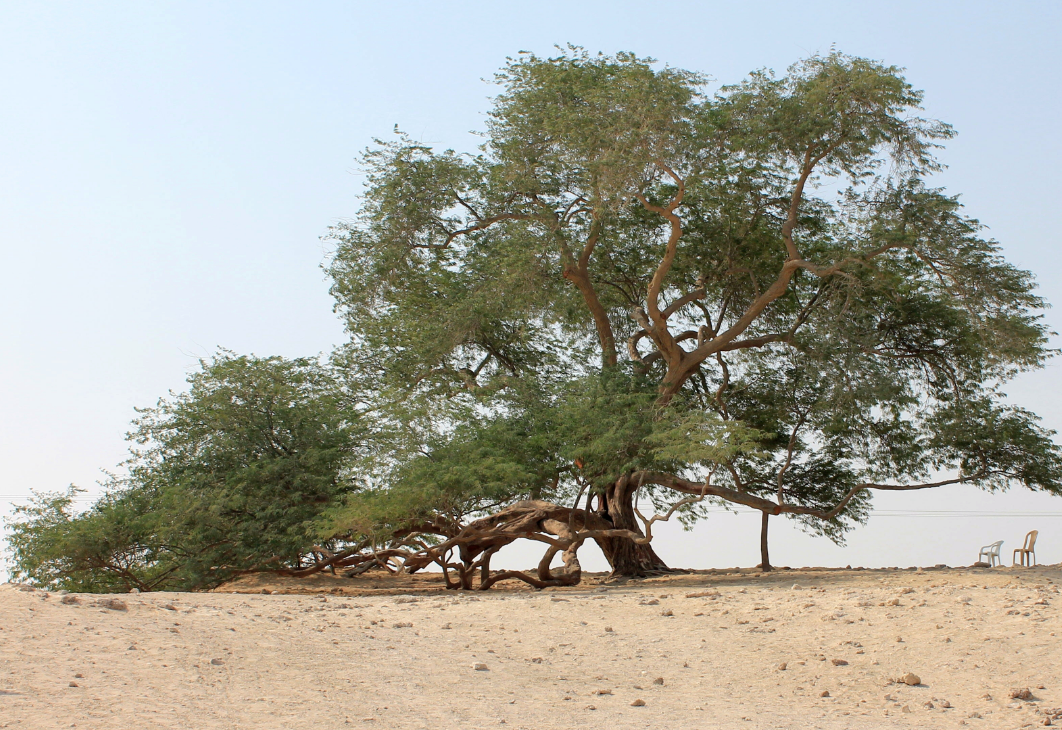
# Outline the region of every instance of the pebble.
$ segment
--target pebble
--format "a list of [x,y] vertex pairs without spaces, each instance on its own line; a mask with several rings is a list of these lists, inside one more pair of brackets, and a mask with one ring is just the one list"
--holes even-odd
[[476,671],[488,671],[488,668],[486,664],[477,662],[472,665],[472,668]]
[[393,628],[397,629],[402,628],[412,628],[413,624],[410,622],[397,622],[393,624]]
[[653,684],[656,685],[664,685],[665,681],[663,677],[658,677],[653,680]]
[[646,705],[645,701],[641,699],[636,699],[630,703],[630,706],[635,707],[641,707]]
[[64,595],[61,599],[61,603],[67,605],[80,605],[81,601],[78,597],[71,595]]
[[787,662],[783,662],[778,665],[777,669],[780,671],[785,671],[787,668]]
[[665,609],[665,610],[661,612],[661,616],[669,617],[674,616],[673,610],[671,609]]
[[849,664],[849,662],[843,659],[835,658],[831,659],[831,663],[835,666],[845,666]]
[[1015,688],[1010,691],[1010,699],[1031,700],[1033,697],[1031,690],[1027,688]]
[[215,658],[210,661],[211,665],[220,666],[225,664],[225,660],[220,658]]
[[910,686],[915,686],[920,684],[921,680],[919,676],[913,673],[908,672],[899,679],[899,681]]
[[613,632],[613,628],[610,626],[606,626],[604,629],[605,632]]
[[71,687],[79,687],[78,683],[71,681],[68,686]]
[[824,698],[826,697],[830,697],[830,692],[827,690],[823,690],[820,694],[819,696]]

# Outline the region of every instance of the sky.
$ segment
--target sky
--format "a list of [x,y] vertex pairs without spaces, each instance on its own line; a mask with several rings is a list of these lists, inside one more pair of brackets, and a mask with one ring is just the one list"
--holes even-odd
[[[968,214],[981,220],[1012,262],[1034,272],[1047,300],[1062,304],[1062,261],[1057,223],[1062,169],[1062,4],[1055,2],[673,2],[662,5],[617,1],[533,3],[345,2],[3,3],[0,7],[0,390],[0,517],[35,490],[55,491],[73,482],[90,490],[126,457],[124,437],[135,410],[182,386],[200,359],[223,347],[243,354],[296,356],[326,353],[345,339],[320,265],[328,254],[327,228],[357,213],[362,182],[357,159],[363,149],[398,125],[424,144],[472,150],[494,90],[489,81],[507,57],[525,49],[545,56],[559,43],[608,52],[625,50],[709,75],[717,88],[761,67],[781,71],[801,57],[836,49],[903,67],[911,84],[926,91],[925,115],[953,123],[959,134],[939,156],[949,166],[934,182],[961,196]],[[776,565],[969,565],[981,546],[1003,538],[1005,556],[1036,528],[1040,562],[1062,562],[1062,500],[1017,490],[998,495],[958,486],[929,492],[878,494],[876,515],[841,548],[772,519],[771,558]],[[758,563],[758,514],[714,514],[692,532],[659,525],[654,546],[670,565],[695,568],[749,566]],[[1062,364],[1054,363],[1007,386],[1011,400],[1038,413],[1048,427],[1062,431]],[[524,567],[538,558],[515,547],[494,562]],[[583,567],[602,570],[605,561],[590,547]],[[1052,330],[1062,330],[1058,309],[1045,313]]]

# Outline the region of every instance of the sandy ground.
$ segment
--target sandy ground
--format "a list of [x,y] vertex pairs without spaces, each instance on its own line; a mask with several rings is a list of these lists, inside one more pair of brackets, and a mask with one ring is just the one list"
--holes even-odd
[[[480,594],[445,592],[434,575],[397,582],[380,576],[352,580],[325,576],[295,584],[266,584],[249,580],[215,593],[164,593],[112,596],[52,594],[11,585],[0,586],[0,728],[534,728],[606,727],[611,728],[1009,728],[1062,723],[1061,565],[1031,569],[823,570],[778,571],[764,577],[751,573],[696,573],[622,584],[591,576],[578,588],[537,592],[517,588]],[[911,671],[921,680],[915,687],[893,681]],[[1031,689],[1032,699],[1011,699],[1012,689]]]

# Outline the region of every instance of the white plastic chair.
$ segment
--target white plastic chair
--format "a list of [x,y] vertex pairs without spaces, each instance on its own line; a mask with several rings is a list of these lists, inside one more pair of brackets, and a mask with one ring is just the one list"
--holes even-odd
[[[992,566],[1001,564],[1000,551],[1004,541],[1000,540],[981,548],[978,559],[979,562],[988,562]],[[987,561],[983,561],[982,558],[987,558]]]

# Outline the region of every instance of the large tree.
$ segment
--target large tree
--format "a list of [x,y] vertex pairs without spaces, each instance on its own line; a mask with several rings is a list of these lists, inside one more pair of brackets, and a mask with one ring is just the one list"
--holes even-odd
[[[959,483],[995,490],[1016,484],[1062,494],[1060,451],[1032,413],[1006,405],[998,388],[1018,371],[1041,366],[1050,353],[1031,274],[1011,266],[954,197],[931,185],[936,146],[953,135],[949,125],[916,116],[922,97],[893,66],[835,53],[798,62],[782,77],[761,71],[708,97],[703,76],[623,53],[607,57],[571,47],[551,59],[525,53],[505,64],[478,154],[437,151],[401,135],[366,152],[367,188],[358,218],[334,229],[333,290],[352,337],[343,357],[380,419],[402,444],[375,465],[376,495],[428,490],[482,514],[522,499],[586,502],[577,517],[600,528],[594,535],[616,573],[634,575],[667,568],[642,535],[634,503],[642,492],[659,504],[688,494],[745,505],[763,512],[763,566],[769,568],[765,529],[770,515],[786,514],[835,539],[869,514],[871,490],[914,490]],[[336,530],[357,523],[368,503],[356,500],[337,515]],[[696,519],[697,505],[686,504],[685,518]]]
[[[702,77],[627,54],[593,56],[573,47],[551,59],[525,54],[505,65],[479,153],[438,152],[401,135],[366,152],[367,189],[358,218],[333,230],[332,289],[352,338],[329,363],[221,354],[190,378],[190,389],[141,412],[134,425],[132,457],[91,510],[75,514],[72,493],[42,496],[17,511],[10,538],[16,577],[79,590],[210,586],[243,572],[269,570],[302,576],[325,568],[419,570],[435,562],[450,587],[485,588],[510,577],[541,587],[579,582],[578,549],[596,540],[617,575],[642,575],[668,568],[652,547],[652,524],[674,515],[690,526],[712,501],[761,510],[762,567],[768,570],[767,530],[771,515],[785,515],[836,541],[868,517],[873,490],[921,490],[955,483],[997,491],[1017,485],[1062,495],[1062,453],[1032,413],[1006,405],[1000,386],[1051,355],[1031,274],[1011,266],[954,197],[931,186],[934,147],[953,134],[949,126],[916,116],[921,97],[892,66],[837,54],[800,61],[782,78],[762,71],[709,97]],[[539,540],[547,547],[536,572],[490,571],[491,556],[517,539]]]

